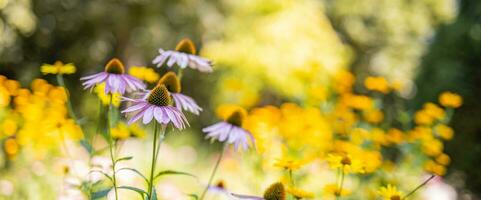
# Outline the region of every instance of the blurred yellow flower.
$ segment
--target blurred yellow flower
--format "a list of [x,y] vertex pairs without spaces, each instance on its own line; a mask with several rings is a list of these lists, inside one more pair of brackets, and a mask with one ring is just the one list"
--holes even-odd
[[371,110],[363,113],[366,121],[371,123],[373,124],[377,124],[381,122],[384,118],[384,113],[382,111],[378,110]]
[[130,66],[128,73],[133,76],[141,80],[143,80],[149,83],[155,83],[159,80],[160,76],[159,74],[154,71],[154,69],[142,66],[132,66],[131,68]]
[[[96,85],[94,90],[97,95],[101,101],[103,105],[109,105],[110,103],[110,95],[105,94],[105,83],[100,84]],[[112,105],[116,107],[119,107],[121,102],[121,94],[119,93],[113,93],[112,96]]]
[[450,140],[452,139],[454,134],[454,130],[450,127],[444,124],[439,124],[434,127],[435,132],[443,139],[446,140]]
[[443,153],[441,154],[438,156],[437,156],[435,160],[436,160],[436,162],[442,165],[447,166],[451,161],[450,157],[446,154]]
[[112,137],[113,138],[117,140],[124,140],[128,138],[129,138],[130,134],[128,127],[123,123],[118,123],[116,127],[111,128],[110,133]]
[[18,125],[16,121],[12,119],[5,119],[2,123],[1,130],[0,128],[0,133],[2,133],[6,136],[11,136],[15,134],[18,128]]
[[442,164],[438,164],[435,162],[431,160],[429,160],[425,163],[424,168],[427,172],[433,173],[439,176],[441,176],[445,175],[446,171],[446,168]]
[[380,188],[378,192],[381,197],[383,197],[384,200],[401,200],[401,194],[397,189],[396,187],[389,184],[387,186],[383,187]]
[[344,170],[344,173],[365,173],[365,171],[360,160],[356,158],[353,158],[349,155],[328,154],[327,159],[327,161],[329,165],[332,169],[339,169]]
[[327,197],[341,197],[346,196],[352,193],[351,192],[351,191],[343,187],[342,191],[340,191],[340,189],[337,184],[328,184],[324,186],[323,190],[323,194]]
[[302,167],[303,163],[302,163],[298,161],[290,160],[292,159],[280,158],[282,159],[278,159],[274,164],[274,166],[285,169],[286,170],[296,170]]
[[341,101],[346,105],[354,109],[363,110],[370,110],[373,108],[374,104],[373,100],[369,97],[364,95],[346,94],[344,96],[343,94]]
[[18,144],[15,139],[11,138],[9,138],[5,140],[4,145],[4,150],[7,155],[8,158],[11,159],[15,158],[19,150],[19,148]]
[[314,194],[311,192],[309,192],[299,188],[288,187],[286,190],[286,192],[290,194],[296,198],[297,199],[309,199],[314,197]]
[[65,64],[60,61],[56,61],[53,65],[51,64],[43,64],[41,67],[40,71],[44,74],[72,74],[76,72],[76,67],[72,64],[74,63],[69,63]]
[[436,156],[442,153],[443,148],[444,146],[442,142],[436,139],[432,139],[428,140],[425,140],[422,144],[422,150],[426,155],[431,156]]
[[386,94],[390,91],[388,90],[390,90],[388,81],[383,77],[377,77],[369,76],[371,77],[367,77],[364,82],[364,86],[369,90],[376,91]]
[[456,108],[460,107],[462,105],[463,101],[461,96],[455,93],[451,92],[443,92],[439,97],[439,101],[441,105],[446,106],[444,107]]

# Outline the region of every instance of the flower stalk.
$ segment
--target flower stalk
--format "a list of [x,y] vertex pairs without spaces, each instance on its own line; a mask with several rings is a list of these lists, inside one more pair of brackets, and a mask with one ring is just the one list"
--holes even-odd
[[148,195],[149,199],[151,199],[155,192],[154,188],[155,174],[156,170],[156,165],[160,149],[161,144],[165,138],[165,134],[166,126],[164,125],[161,126],[161,130],[159,134],[159,126],[158,128],[159,123],[155,122],[154,123],[154,136],[152,148],[152,159],[151,164],[150,175],[148,185]]
[[224,154],[228,143],[226,143],[223,147],[217,160],[213,170],[209,178],[208,183],[202,193],[199,199],[199,200],[203,200],[210,186],[217,171]]

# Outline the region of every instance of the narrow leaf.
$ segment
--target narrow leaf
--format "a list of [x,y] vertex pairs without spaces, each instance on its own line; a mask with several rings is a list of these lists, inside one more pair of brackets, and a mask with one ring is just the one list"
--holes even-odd
[[147,197],[148,193],[147,192],[141,189],[135,187],[127,186],[121,186],[117,188],[122,189],[130,190],[136,192],[140,195],[141,195],[142,199],[144,199],[144,195],[146,195]]
[[194,178],[198,178],[194,175],[186,172],[175,171],[171,170],[164,170],[166,171],[162,171],[157,174],[154,179],[160,177],[160,176],[169,175],[183,175],[190,176]]
[[107,188],[109,189],[106,189],[95,192],[92,193],[91,199],[93,199],[93,200],[102,198],[108,195],[108,194],[112,188]]
[[130,160],[134,157],[131,156],[126,157],[119,158],[114,162],[118,163],[117,162]]
[[196,200],[200,199],[199,198],[198,195],[194,194],[187,194],[188,196]]

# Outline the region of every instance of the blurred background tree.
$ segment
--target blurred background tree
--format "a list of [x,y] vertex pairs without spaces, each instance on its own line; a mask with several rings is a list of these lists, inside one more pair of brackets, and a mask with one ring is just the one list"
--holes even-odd
[[[460,2],[459,9],[459,15],[454,23],[443,26],[439,29],[426,54],[421,61],[419,69],[420,72],[415,79],[418,90],[416,97],[416,101],[413,101],[412,107],[420,107],[423,101],[436,101],[437,95],[443,90],[449,90],[458,92],[464,97],[464,105],[456,113],[454,117],[453,126],[457,133],[453,140],[447,144],[446,149],[449,154],[453,156],[453,162],[449,170],[452,175],[466,177],[466,185],[478,194],[481,190],[481,171],[477,170],[475,166],[481,166],[481,161],[479,157],[481,150],[481,107],[479,100],[481,97],[481,56],[481,2],[474,0],[465,0]],[[464,187],[463,183],[456,183],[459,188]]]

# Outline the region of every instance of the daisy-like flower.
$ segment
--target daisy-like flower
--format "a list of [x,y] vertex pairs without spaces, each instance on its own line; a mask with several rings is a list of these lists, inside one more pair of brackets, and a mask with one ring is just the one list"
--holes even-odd
[[202,72],[212,72],[212,65],[211,61],[196,55],[196,49],[194,43],[189,39],[182,39],[177,45],[174,51],[172,50],[167,50],[159,49],[159,55],[153,60],[153,64],[155,64],[159,67],[166,63],[168,67],[172,67],[175,63],[176,64],[183,69],[187,67],[198,70]]
[[398,191],[396,187],[389,184],[385,187],[381,187],[379,191],[378,192],[383,198],[385,200],[401,200],[401,193]]
[[244,129],[242,126],[243,121],[247,114],[245,110],[239,107],[233,110],[227,118],[223,121],[207,127],[202,129],[203,132],[207,134],[206,138],[211,138],[211,140],[217,140],[221,142],[226,142],[229,144],[234,144],[235,149],[238,149],[240,145],[244,150],[248,148],[248,138],[250,138],[252,143],[254,143],[254,139],[251,133]]
[[44,74],[72,74],[76,72],[76,67],[72,64],[74,63],[69,63],[65,64],[60,61],[56,61],[53,65],[49,64],[43,64],[41,67],[40,71]]
[[122,62],[118,58],[114,58],[109,61],[105,67],[105,71],[92,75],[80,78],[83,82],[84,89],[91,89],[98,84],[105,83],[105,94],[113,93],[117,93],[124,94],[126,90],[128,91],[132,91],[145,89],[144,83],[131,75],[125,74],[125,68]]
[[162,76],[163,77],[159,80],[159,84],[164,84],[167,88],[171,95],[174,101],[175,106],[180,110],[183,110],[188,111],[198,116],[201,110],[202,112],[202,108],[198,106],[194,99],[181,93],[181,85],[180,81],[174,72],[169,72]]
[[189,124],[183,113],[177,108],[172,106],[172,99],[168,91],[166,86],[163,84],[158,84],[155,88],[150,91],[144,98],[136,99],[124,98],[125,100],[133,103],[133,105],[129,107],[122,111],[122,113],[137,112],[128,122],[129,125],[142,118],[142,123],[147,124],[151,122],[154,117],[156,121],[161,124],[166,125],[172,122],[176,128],[180,129],[184,129]]

